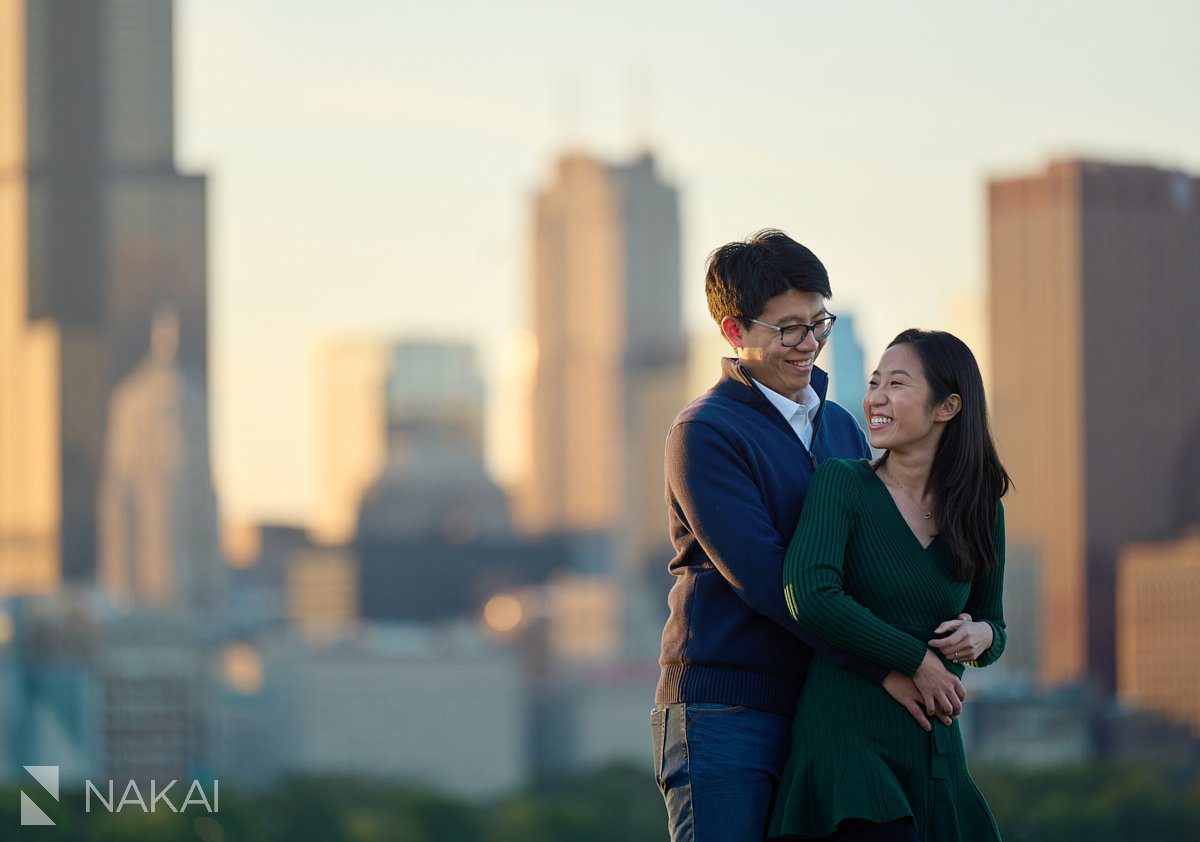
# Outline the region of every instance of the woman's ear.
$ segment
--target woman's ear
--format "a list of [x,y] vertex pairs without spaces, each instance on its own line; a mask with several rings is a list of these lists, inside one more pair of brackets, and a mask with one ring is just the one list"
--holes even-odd
[[962,410],[962,398],[956,393],[947,397],[934,411],[934,421],[947,422],[955,417]]

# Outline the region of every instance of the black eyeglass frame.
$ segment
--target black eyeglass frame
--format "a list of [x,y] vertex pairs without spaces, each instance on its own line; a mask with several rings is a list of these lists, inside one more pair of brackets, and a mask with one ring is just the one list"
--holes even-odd
[[[822,341],[830,335],[837,317],[833,314],[827,314],[826,316],[810,324],[803,323],[781,326],[768,323],[755,319],[748,319],[749,322],[773,329],[777,332],[784,347],[796,347],[805,341],[810,331],[818,341]],[[793,343],[788,343],[785,338],[786,333],[795,333],[796,329],[800,331],[798,339]],[[818,333],[817,328],[823,323],[827,323],[824,333]]]

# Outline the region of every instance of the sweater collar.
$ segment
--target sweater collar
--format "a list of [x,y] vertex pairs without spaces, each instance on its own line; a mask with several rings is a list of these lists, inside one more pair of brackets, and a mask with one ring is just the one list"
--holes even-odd
[[[715,387],[715,391],[739,402],[750,404],[762,404],[776,410],[754,384],[750,376],[737,358],[722,358],[722,375]],[[828,388],[828,373],[814,365],[810,384],[822,403],[825,401]]]

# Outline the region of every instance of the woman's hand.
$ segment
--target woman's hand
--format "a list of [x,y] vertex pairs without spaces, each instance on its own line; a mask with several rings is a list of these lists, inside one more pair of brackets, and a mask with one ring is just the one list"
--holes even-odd
[[944,657],[956,663],[963,663],[977,659],[992,645],[994,634],[991,624],[981,621],[973,621],[970,614],[963,613],[955,619],[944,622],[934,630],[934,634],[941,636],[929,641],[929,645],[942,653]]

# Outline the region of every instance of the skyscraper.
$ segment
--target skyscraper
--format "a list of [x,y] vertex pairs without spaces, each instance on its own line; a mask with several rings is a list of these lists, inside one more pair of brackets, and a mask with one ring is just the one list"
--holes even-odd
[[320,485],[318,503],[310,518],[310,534],[322,544],[340,545],[353,539],[363,495],[384,468],[387,453],[386,385],[391,353],[387,342],[381,339],[340,337],[323,343],[318,353],[319,441],[317,445]]
[[1200,478],[1186,469],[1200,422],[1200,389],[1194,388],[1196,362],[1200,355],[1200,180],[1184,173],[1150,167],[1068,160],[1052,162],[1041,174],[997,179],[989,184],[990,288],[994,421],[1004,460],[1017,485],[1006,505],[1010,538],[1035,549],[1043,566],[1042,680],[1052,683],[1095,677],[1110,689],[1115,685],[1114,593],[1116,556],[1125,543],[1169,537],[1183,526],[1184,506]]
[[612,165],[579,153],[564,155],[535,201],[533,255],[533,330],[538,345],[532,419],[531,476],[524,493],[522,517],[533,530],[591,532],[615,537],[614,553],[637,570],[667,557],[657,553],[667,542],[663,509],[662,449],[670,423],[685,399],[686,343],[681,321],[680,240],[677,191],[657,174],[654,158],[646,154],[628,164]]
[[610,566],[619,581],[622,648],[633,657],[654,652],[661,633],[668,579],[664,565],[670,554],[663,505],[663,447],[671,422],[687,399],[687,341],[681,323],[679,198],[676,189],[661,178],[649,153],[626,164],[609,164],[578,152],[560,157],[552,178],[535,197],[533,252],[533,328],[537,349],[531,418],[530,474],[518,510],[524,525],[536,532],[586,536],[588,565]]
[[197,389],[177,363],[178,325],[173,314],[166,310],[155,318],[150,355],[114,387],[98,499],[98,570],[100,584],[117,605],[190,613],[210,623],[223,605],[223,562],[220,555],[217,509],[212,482],[205,421],[208,410]]
[[204,177],[179,174],[174,163],[172,0],[0,0],[0,493],[0,593],[51,591],[62,578],[90,579],[96,564],[96,493],[105,438],[105,418],[112,388],[146,354],[153,313],[166,307],[178,314],[180,326],[178,361],[207,400],[206,187]]

